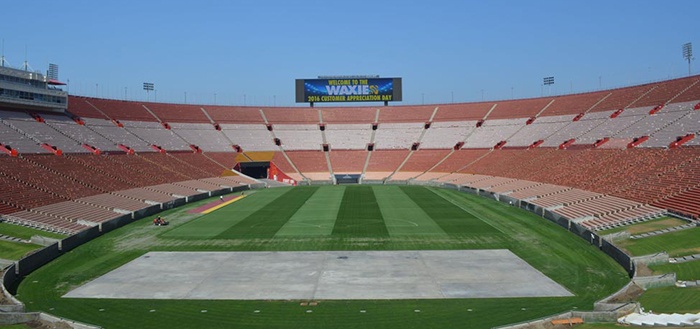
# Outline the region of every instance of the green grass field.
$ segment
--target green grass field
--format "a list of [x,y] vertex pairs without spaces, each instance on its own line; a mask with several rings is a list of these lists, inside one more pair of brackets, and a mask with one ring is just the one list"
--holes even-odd
[[60,239],[67,237],[61,234],[48,232],[17,225],[5,223],[0,223],[0,234],[13,237],[19,238],[25,240],[29,240],[32,236],[36,235],[49,238]]
[[668,253],[670,257],[675,257],[695,254],[700,252],[700,227],[687,229],[639,239],[628,239],[615,243],[629,252],[632,256],[638,256],[652,254],[664,251]]
[[604,235],[611,234],[624,231],[628,232],[632,235],[640,234],[659,230],[663,229],[683,225],[688,223],[683,220],[677,218],[669,217],[663,217],[647,221],[642,223],[626,226],[622,226],[606,230],[598,231],[599,235]]
[[[411,186],[370,186],[358,185],[261,189],[245,193],[247,197],[207,215],[190,214],[186,211],[212,199],[161,213],[172,225],[164,227],[153,226],[149,217],[109,233],[70,252],[28,276],[18,289],[18,298],[24,302],[29,310],[43,310],[56,315],[109,328],[330,328],[485,328],[532,319],[573,309],[591,309],[594,302],[616,291],[630,280],[624,270],[596,248],[558,226],[531,213],[491,200],[450,190]],[[301,306],[299,301],[114,300],[108,299],[61,299],[63,294],[150,251],[310,251],[333,250],[427,250],[474,249],[508,249],[574,293],[574,297],[548,298],[405,300],[343,300],[321,301],[315,307]]]

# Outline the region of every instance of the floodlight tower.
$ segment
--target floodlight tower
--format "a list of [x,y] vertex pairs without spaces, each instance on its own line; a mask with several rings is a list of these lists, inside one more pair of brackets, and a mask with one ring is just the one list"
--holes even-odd
[[692,43],[684,43],[682,49],[684,59],[686,59],[688,63],[689,76],[690,74],[691,76],[691,61],[694,60],[692,52]]
[[154,90],[154,83],[144,82],[143,85],[143,91],[144,89],[147,93],[147,101],[150,101],[149,92]]
[[555,84],[554,83],[554,77],[552,76],[548,77],[544,77],[543,80],[543,86],[548,86],[548,94],[551,95],[551,85]]

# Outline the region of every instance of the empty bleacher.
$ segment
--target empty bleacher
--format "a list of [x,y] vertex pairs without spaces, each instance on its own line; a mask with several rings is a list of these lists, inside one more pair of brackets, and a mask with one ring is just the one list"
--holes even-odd
[[430,128],[426,130],[421,140],[420,145],[421,149],[449,149],[454,147],[458,143],[464,141],[467,136],[475,129],[476,121],[448,121],[446,122],[435,122],[431,124]]
[[296,168],[301,172],[301,174],[310,179],[326,180],[330,179],[330,173],[324,152],[320,151],[290,151],[286,152],[287,155]]
[[170,124],[171,128],[175,133],[189,144],[198,146],[202,151],[209,152],[220,152],[233,151],[232,144],[221,131],[217,131],[212,124],[200,123],[176,123],[178,122]]
[[306,124],[278,124],[273,126],[275,136],[281,140],[282,147],[286,150],[306,150],[316,148],[321,149],[323,142],[322,135],[318,125]]
[[366,149],[368,143],[370,143],[372,132],[372,126],[369,124],[327,124],[325,130],[326,140],[332,150],[355,150]]
[[[273,137],[265,125],[259,124],[222,124],[221,127],[224,134],[234,145],[238,145],[245,151],[272,151],[279,150],[279,148],[274,142]],[[218,151],[224,151],[223,149]]]
[[413,143],[417,142],[424,128],[424,124],[419,122],[415,122],[411,123],[386,123],[380,124],[375,132],[375,139],[374,141],[376,149],[407,149],[411,147]]
[[364,150],[336,150],[334,149],[328,153],[333,171],[336,174],[361,174],[369,152]]
[[[241,176],[218,177],[236,164],[236,145],[246,152],[273,152],[260,159],[250,153],[254,160],[273,161],[280,170],[294,179],[328,180],[333,173],[362,173],[366,166],[364,179],[433,180],[480,188],[550,208],[593,229],[650,218],[666,210],[692,218],[700,217],[700,138],[694,138],[679,148],[666,149],[677,137],[700,133],[700,111],[693,109],[700,101],[699,76],[582,94],[491,102],[386,107],[300,108],[207,106],[134,102],[70,96],[69,112],[82,118],[85,126],[74,122],[70,114],[40,113],[45,122],[38,122],[26,110],[0,109],[0,142],[19,151],[21,157],[0,156],[0,213],[32,225],[72,232],[106,219],[117,209],[128,212],[154,202],[164,202],[203,191],[252,182]],[[45,142],[63,150],[64,156],[54,156],[40,145]],[[639,136],[650,136],[649,140],[628,150],[628,143]],[[116,144],[124,144],[135,150],[137,155],[127,155]],[[104,155],[94,155],[81,144],[96,146]],[[576,139],[566,151],[557,149],[562,142]],[[544,141],[538,148],[525,149],[536,140]],[[592,144],[605,137],[610,139],[595,149]],[[168,153],[158,153],[151,145],[159,145]],[[74,214],[68,211],[70,205],[80,203]],[[492,149],[500,141],[506,141],[505,148]],[[326,142],[331,150],[325,154],[320,147]],[[620,108],[625,110],[614,119],[610,116]],[[191,145],[197,145],[202,153],[192,153]],[[367,151],[367,144],[374,143],[374,151]],[[538,115],[529,126],[525,121]],[[486,118],[479,129],[476,121]],[[170,130],[159,122],[169,122]],[[417,151],[409,151],[418,142]],[[277,137],[282,148],[274,144]]]

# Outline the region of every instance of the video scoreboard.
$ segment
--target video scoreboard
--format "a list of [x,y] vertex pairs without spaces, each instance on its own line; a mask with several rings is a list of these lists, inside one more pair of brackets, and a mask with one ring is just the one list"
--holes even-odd
[[358,77],[337,77],[339,78],[309,79],[296,79],[296,103],[350,102],[379,102],[402,101],[402,82],[401,78]]

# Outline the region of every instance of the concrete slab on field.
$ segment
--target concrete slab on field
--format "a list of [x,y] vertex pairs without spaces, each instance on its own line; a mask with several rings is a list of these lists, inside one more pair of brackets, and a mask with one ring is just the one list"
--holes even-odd
[[570,292],[507,250],[448,250],[444,251],[330,251],[308,252],[150,252],[64,295],[68,298],[172,299],[264,300],[381,299],[418,299],[573,296]]

